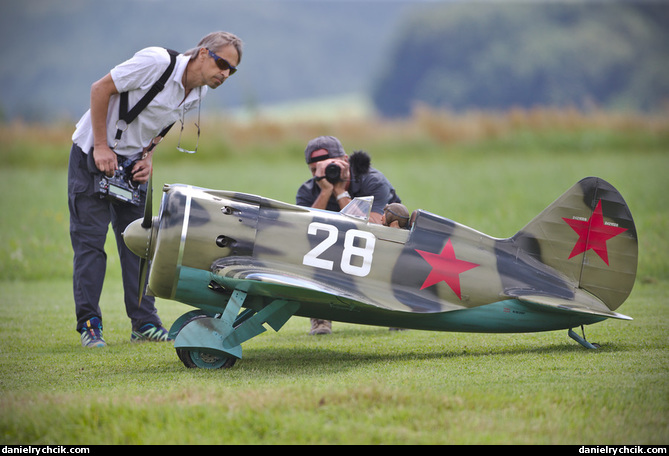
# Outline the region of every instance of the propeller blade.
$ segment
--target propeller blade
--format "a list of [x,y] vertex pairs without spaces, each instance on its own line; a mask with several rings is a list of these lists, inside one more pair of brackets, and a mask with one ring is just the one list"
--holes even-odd
[[140,258],[140,265],[139,284],[138,291],[139,289],[138,302],[138,307],[141,306],[141,302],[145,293],[146,285],[146,280],[148,272],[149,263],[148,259]]
[[[149,229],[152,225],[152,175],[152,171],[147,184],[144,213],[144,217],[141,224],[142,228]],[[141,302],[145,293],[149,262],[148,258],[140,257],[140,271],[138,288],[139,292],[138,301],[138,306],[141,306]]]
[[147,183],[147,189],[145,202],[144,215],[141,227],[145,228],[151,228],[152,218],[152,172]]

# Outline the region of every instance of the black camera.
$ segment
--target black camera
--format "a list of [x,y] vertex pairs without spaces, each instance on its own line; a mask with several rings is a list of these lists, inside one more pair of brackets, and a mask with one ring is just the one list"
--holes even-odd
[[325,179],[332,184],[334,184],[341,181],[341,170],[340,166],[334,163],[331,163],[326,166],[324,174]]
[[[355,151],[350,158],[350,164],[352,175],[358,178],[369,172],[371,163],[371,158],[365,151]],[[341,167],[335,163],[330,163],[325,167],[324,178],[330,183],[334,184],[343,180],[341,177]]]
[[[102,173],[96,174],[95,188],[100,197],[115,200],[126,202],[137,206],[141,206],[142,194],[147,190],[141,185],[133,181],[132,176],[132,171],[135,161],[128,159],[120,163],[113,176],[109,177]],[[122,157],[118,156],[119,160]]]

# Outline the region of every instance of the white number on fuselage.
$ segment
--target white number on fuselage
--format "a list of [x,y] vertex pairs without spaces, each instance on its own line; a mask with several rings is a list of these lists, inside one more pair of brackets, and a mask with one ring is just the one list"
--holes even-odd
[[[340,265],[342,272],[352,275],[363,277],[369,274],[371,268],[376,238],[372,233],[351,229],[346,232],[344,242],[344,246]],[[339,229],[335,226],[313,221],[308,228],[308,234],[311,236],[315,235],[320,231],[326,231],[327,237],[306,254],[303,258],[303,264],[306,265],[328,270],[333,270],[334,262],[320,257],[322,254],[335,245],[338,239]],[[360,247],[355,244],[358,239],[364,240],[364,247]],[[353,260],[359,257],[363,262],[357,261]]]

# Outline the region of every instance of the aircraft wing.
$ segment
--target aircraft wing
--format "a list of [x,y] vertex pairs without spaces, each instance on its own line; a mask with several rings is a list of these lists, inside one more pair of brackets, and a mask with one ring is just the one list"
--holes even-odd
[[332,304],[366,305],[391,310],[388,306],[371,300],[362,293],[358,293],[348,286],[339,286],[336,280],[328,280],[324,277],[308,277],[295,273],[285,271],[285,264],[282,271],[266,263],[260,264],[250,261],[232,262],[228,260],[217,261],[213,266],[213,276],[215,281],[224,288],[241,290],[251,295],[292,300],[302,302]]

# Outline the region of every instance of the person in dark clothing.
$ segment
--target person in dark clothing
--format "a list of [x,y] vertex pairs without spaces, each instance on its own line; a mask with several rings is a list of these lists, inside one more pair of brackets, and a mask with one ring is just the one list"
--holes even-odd
[[[379,171],[371,167],[371,162],[367,154],[360,151],[348,156],[339,140],[332,136],[322,136],[312,139],[305,148],[305,160],[312,174],[312,178],[303,183],[297,191],[296,200],[297,205],[327,210],[337,212],[344,208],[355,197],[374,196],[369,222],[381,224],[386,205],[401,202],[394,188],[385,176]],[[331,321],[316,319],[311,319],[311,328],[310,335],[331,334]],[[333,178],[328,175],[334,170],[337,176]]]

